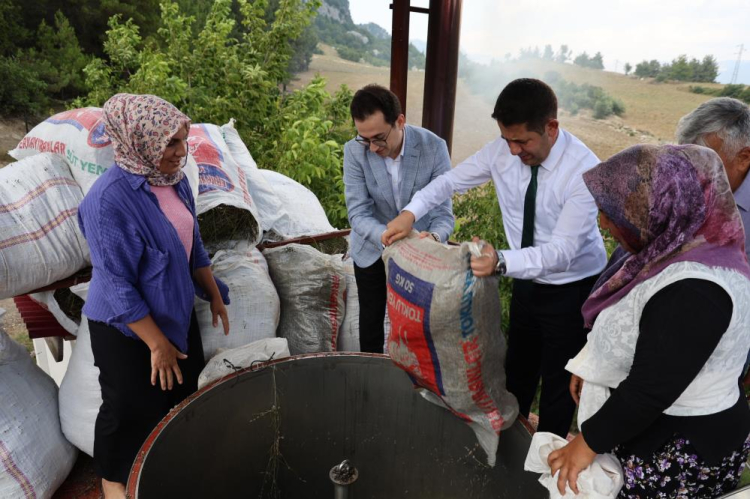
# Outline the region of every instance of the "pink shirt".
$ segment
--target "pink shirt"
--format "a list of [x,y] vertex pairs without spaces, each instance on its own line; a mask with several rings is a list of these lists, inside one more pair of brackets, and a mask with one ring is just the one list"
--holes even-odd
[[193,240],[194,220],[188,208],[181,200],[173,186],[150,186],[151,190],[156,196],[162,211],[176,230],[181,241],[186,251],[188,261],[192,250]]

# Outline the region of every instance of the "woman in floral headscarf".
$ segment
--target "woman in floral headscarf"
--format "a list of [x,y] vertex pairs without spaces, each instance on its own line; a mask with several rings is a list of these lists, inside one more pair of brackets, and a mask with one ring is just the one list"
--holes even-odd
[[193,306],[195,294],[210,301],[215,327],[221,317],[226,335],[229,330],[225,305],[228,301],[225,285],[213,278],[208,257],[198,231],[194,199],[182,169],[185,163],[190,120],[171,104],[155,96],[118,94],[107,101],[103,108],[104,124],[113,145],[116,168],[111,168],[98,179],[79,207],[79,224],[89,244],[93,271],[88,298],[83,310],[89,320],[92,348],[99,375],[103,401],[95,425],[94,460],[106,497],[124,497],[124,485],[137,452],[147,436],[171,408],[197,389],[197,378],[204,365],[202,345]]
[[697,146],[635,146],[618,154],[584,174],[584,180],[600,210],[600,221],[627,252],[603,273],[583,308],[584,320],[592,329],[585,347],[566,367],[572,372],[571,393],[579,404],[580,434],[565,447],[550,454],[548,462],[553,474],[559,470],[558,487],[563,492],[567,483],[575,492],[578,472],[589,465],[597,453],[613,452],[623,466],[624,485],[619,498],[714,498],[735,488],[750,451],[750,410],[737,383],[750,342],[750,269],[744,253],[744,231],[720,158],[711,150]]

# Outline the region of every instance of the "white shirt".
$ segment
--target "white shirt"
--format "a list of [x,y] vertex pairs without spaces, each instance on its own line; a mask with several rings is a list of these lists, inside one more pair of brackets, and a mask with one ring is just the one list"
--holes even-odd
[[390,178],[393,193],[396,204],[397,210],[401,210],[400,202],[400,166],[404,154],[406,138],[406,134],[404,130],[401,150],[395,160],[388,156],[384,158],[387,172]]
[[534,246],[521,249],[524,201],[532,170],[516,156],[512,155],[505,139],[498,138],[418,192],[404,209],[413,213],[417,221],[433,208],[456,192],[462,193],[493,179],[502,215],[505,233],[511,249],[502,251],[507,267],[506,276],[522,279],[529,279],[546,284],[562,284],[579,280],[600,273],[606,264],[606,254],[597,223],[598,210],[593,198],[583,182],[582,174],[599,163],[598,158],[578,139],[561,128],[556,142],[539,169],[535,213]]

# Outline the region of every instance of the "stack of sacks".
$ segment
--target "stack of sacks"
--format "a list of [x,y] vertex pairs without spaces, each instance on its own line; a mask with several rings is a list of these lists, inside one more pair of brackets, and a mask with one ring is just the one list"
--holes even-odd
[[345,306],[344,295],[347,283],[340,255],[326,255],[308,246],[296,244],[290,244],[285,246],[265,250],[264,255],[268,262],[271,277],[279,294],[281,305],[281,315],[278,332],[278,336],[287,338],[291,355],[310,353],[336,351],[339,328],[344,316]]
[[[79,229],[76,217],[78,205],[96,180],[115,163],[112,143],[106,133],[101,108],[90,107],[67,111],[54,115],[33,128],[9,154],[19,161],[0,170],[0,265],[0,298],[18,295],[63,279],[90,265],[88,247]],[[184,170],[194,195],[198,196],[198,168],[193,158],[189,156]],[[52,293],[33,297],[54,312],[60,312]],[[55,315],[69,332],[78,326],[64,319],[64,312]]]
[[4,331],[0,329],[0,406],[0,494],[1,498],[50,498],[65,479],[74,465],[77,454],[75,449],[65,438],[60,430],[57,400],[57,387],[52,379],[34,364],[25,348],[11,339]]
[[[63,112],[50,117],[32,129],[8,155],[18,160],[43,153],[53,153],[64,159],[70,168],[73,177],[85,195],[99,176],[114,164],[114,154],[110,139],[106,133],[101,108],[88,107]],[[194,197],[198,195],[198,167],[190,156],[184,170],[193,190]]]
[[90,261],[88,247],[78,226],[77,209],[83,197],[81,189],[73,178],[66,163],[57,155],[46,153],[24,159],[0,169],[0,298],[6,298],[25,293],[65,278],[88,266]]

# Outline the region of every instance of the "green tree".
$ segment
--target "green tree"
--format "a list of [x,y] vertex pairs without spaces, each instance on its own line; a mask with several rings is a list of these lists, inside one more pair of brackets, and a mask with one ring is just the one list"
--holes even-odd
[[584,67],[590,67],[591,60],[589,55],[585,52],[585,51],[574,58],[573,63],[579,66]]
[[[32,1],[22,0],[10,0],[22,9],[22,25],[33,33],[43,19],[50,27],[55,21],[55,13],[59,10],[68,18],[79,39],[80,44],[85,53],[103,55],[102,44],[105,34],[109,18],[114,15],[119,14],[126,19],[132,19],[140,27],[145,37],[155,34],[159,21],[160,10],[158,2],[150,0],[37,0]],[[206,0],[197,0],[199,3]]]
[[696,81],[705,82],[714,82],[719,72],[719,67],[718,63],[713,55],[706,55],[701,62],[700,69]]
[[37,31],[37,46],[28,50],[28,59],[40,77],[47,84],[47,92],[53,96],[63,99],[74,97],[85,91],[84,70],[89,61],[82,51],[74,30],[65,16],[61,11],[56,11],[54,19],[54,28],[49,26],[43,19]]
[[558,52],[555,56],[556,62],[563,63],[567,62],[571,56],[571,52],[568,46],[563,44]]
[[237,28],[231,0],[216,0],[197,36],[193,36],[195,17],[182,14],[177,4],[169,1],[162,4],[161,24],[155,37],[144,41],[140,36],[138,27],[131,19],[124,22],[120,16],[111,17],[105,45],[107,60],[96,58],[86,67],[86,80],[90,90],[86,97],[78,100],[75,105],[100,105],[115,92],[154,93],[172,102],[197,122],[222,123],[236,117],[238,130],[260,167],[281,171],[313,190],[321,201],[333,225],[342,227],[347,225],[341,187],[341,165],[344,142],[354,135],[347,108],[352,94],[344,88],[331,97],[325,90],[324,80],[317,78],[300,90],[287,94],[281,89],[289,77],[289,62],[294,52],[293,40],[298,39],[317,11],[320,0],[281,0],[271,22],[266,20],[268,1],[235,0],[239,8],[241,28]]
[[648,77],[656,77],[661,71],[661,64],[657,60],[653,60],[649,61],[644,60],[636,65],[635,71],[635,75],[643,78]]
[[626,63],[624,66],[624,71],[625,75],[628,75],[632,69],[632,67],[630,63]]
[[33,116],[40,115],[47,101],[45,93],[46,87],[35,72],[26,64],[24,64],[15,57],[0,56],[0,72],[3,76],[0,80],[0,112],[5,116],[23,116],[27,124]]
[[22,24],[22,9],[20,5],[16,5],[12,0],[0,0],[0,55],[5,57],[15,55],[18,47],[24,45],[29,35],[29,31]]
[[603,56],[601,53],[602,52],[598,52],[591,58],[589,67],[595,69],[604,70]]
[[668,78],[680,81],[692,81],[692,71],[686,55],[681,55],[674,59],[671,63],[668,70],[664,71]]
[[550,46],[549,44],[545,46],[544,51],[542,58],[548,60],[553,60],[554,58],[554,54],[551,44]]

